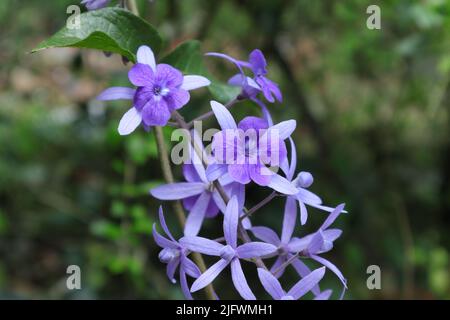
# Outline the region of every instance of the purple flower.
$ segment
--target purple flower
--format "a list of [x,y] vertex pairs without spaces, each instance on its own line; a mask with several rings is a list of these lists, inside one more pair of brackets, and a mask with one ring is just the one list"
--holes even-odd
[[81,4],[84,4],[88,10],[95,10],[100,9],[105,7],[109,4],[110,0],[85,0],[81,1]]
[[248,285],[239,259],[249,259],[271,255],[276,251],[276,247],[270,244],[259,242],[250,242],[238,246],[237,241],[237,234],[239,219],[239,207],[237,199],[234,195],[227,205],[224,217],[223,227],[226,244],[224,245],[215,241],[200,237],[192,236],[186,236],[180,239],[180,243],[189,250],[207,255],[220,257],[220,260],[214,264],[195,280],[191,288],[191,292],[195,292],[203,288],[209,284],[229,265],[231,265],[232,282],[242,298],[252,300],[256,299]]
[[336,266],[326,259],[318,255],[330,251],[333,247],[333,242],[342,235],[342,230],[338,229],[329,229],[330,225],[336,220],[339,215],[343,212],[344,204],[340,204],[329,215],[319,229],[319,230],[312,234],[310,234],[301,238],[293,238],[289,243],[289,249],[290,253],[299,253],[301,256],[308,257],[320,263],[332,271],[340,279],[344,286],[344,291],[347,287],[346,284],[346,280],[340,270]]
[[282,101],[282,97],[281,92],[277,84],[270,80],[266,77],[267,71],[267,64],[265,58],[263,54],[260,49],[255,49],[250,53],[249,58],[249,63],[248,67],[250,67],[254,74],[254,78],[256,82],[260,87],[263,92],[265,98],[271,103],[275,102],[274,96],[280,102]]
[[[250,53],[248,62],[237,60],[225,54],[217,53],[207,53],[207,55],[223,58],[235,64],[240,72],[229,79],[228,83],[234,86],[238,86],[242,87],[243,95],[253,100],[259,92],[263,92],[264,97],[271,103],[275,102],[274,96],[280,103],[282,100],[282,94],[277,84],[266,77],[267,73],[267,62],[261,50],[255,49]],[[254,75],[253,78],[246,76],[242,68],[244,67],[251,69]]]
[[295,120],[289,120],[269,127],[267,121],[263,119],[255,117],[246,117],[237,125],[230,112],[221,104],[211,100],[211,106],[222,130],[214,135],[212,146],[215,157],[218,163],[208,167],[207,172],[208,178],[213,181],[227,172],[233,180],[242,184],[247,184],[252,181],[261,186],[268,186],[279,192],[292,195],[298,193],[298,191],[293,184],[283,177],[271,171],[267,166],[278,166],[285,161],[287,154],[286,148],[284,142],[291,134],[295,130],[296,124]]
[[209,85],[210,81],[204,77],[195,75],[183,76],[180,71],[167,64],[156,64],[154,55],[151,49],[146,46],[142,46],[138,49],[137,56],[138,63],[133,66],[129,72],[128,76],[131,83],[137,87],[136,89],[121,87],[113,87],[106,90],[98,96],[98,100],[111,100],[126,99],[133,100],[133,107],[127,111],[120,121],[118,130],[121,135],[126,135],[131,133],[142,123],[145,127],[166,125],[171,116],[172,111],[182,108],[191,99],[188,91]]
[[314,180],[312,174],[308,172],[304,171],[300,172],[294,180],[293,178],[296,167],[297,159],[296,147],[292,139],[290,139],[291,147],[291,161],[288,169],[283,169],[286,173],[287,179],[294,184],[298,191],[296,194],[287,197],[297,200],[296,202],[294,201],[292,205],[293,207],[292,212],[296,212],[297,208],[297,201],[300,209],[300,221],[303,226],[306,223],[308,215],[306,205],[322,210],[329,212],[333,212],[334,208],[322,205],[322,201],[320,197],[308,190],[307,190],[312,184]]
[[300,280],[286,293],[283,289],[278,279],[269,272],[261,268],[258,268],[258,275],[261,282],[266,291],[271,295],[273,299],[278,300],[297,300],[303,296],[314,287],[318,284],[323,277],[325,273],[325,266],[315,270]]
[[174,274],[179,265],[179,271],[181,287],[186,299],[192,300],[192,296],[189,290],[187,281],[186,274],[194,278],[198,278],[201,273],[195,263],[187,257],[188,251],[183,245],[175,240],[167,227],[164,217],[162,207],[159,207],[159,218],[161,226],[169,239],[162,236],[157,232],[155,224],[153,226],[153,235],[156,243],[162,248],[163,248],[159,254],[160,261],[167,264],[167,277],[175,284]]
[[[255,237],[262,241],[275,245],[277,248],[278,256],[270,270],[276,277],[280,277],[284,273],[287,261],[290,261],[290,264],[301,277],[306,277],[312,272],[307,265],[299,258],[294,256],[291,252],[295,250],[291,249],[292,236],[296,223],[296,200],[292,197],[288,197],[285,206],[281,238],[271,229],[267,227],[259,226],[253,227],[249,229]],[[318,285],[311,289],[315,296],[319,296],[321,293]]]
[[[226,206],[221,196],[213,184],[213,182],[208,179],[202,162],[193,148],[190,147],[191,163],[183,164],[183,174],[186,182],[166,184],[154,188],[149,192],[156,198],[162,200],[183,200],[183,205],[189,212],[186,222],[184,232],[185,235],[194,236],[199,232],[205,217],[210,218],[216,217],[219,211],[225,212]],[[235,195],[237,196],[240,207],[244,206],[245,189],[233,181],[227,173],[218,180],[221,184],[228,196]],[[207,157],[199,136],[193,129],[191,136],[195,138],[196,144],[202,151],[203,157]],[[208,159],[209,163],[214,159]]]

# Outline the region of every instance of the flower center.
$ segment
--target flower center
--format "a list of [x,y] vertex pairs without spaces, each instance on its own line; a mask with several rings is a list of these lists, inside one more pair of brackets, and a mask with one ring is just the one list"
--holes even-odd
[[288,251],[287,245],[286,244],[282,244],[278,247],[277,251],[279,254],[280,255],[287,255]]
[[155,85],[153,88],[153,94],[156,96],[163,96],[163,97],[167,95],[170,91],[168,88],[165,88],[159,85]]
[[236,255],[235,251],[230,245],[226,245],[221,249],[220,256],[223,259],[227,261],[231,261],[235,256]]
[[180,253],[179,249],[165,248],[159,253],[159,258],[161,262],[166,263],[168,263],[179,257]]

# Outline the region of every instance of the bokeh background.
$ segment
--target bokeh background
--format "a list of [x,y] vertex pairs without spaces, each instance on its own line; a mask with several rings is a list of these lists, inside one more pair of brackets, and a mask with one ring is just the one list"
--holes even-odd
[[[365,1],[361,0],[280,1],[266,0],[241,1],[235,0],[157,0],[149,3],[141,0],[141,11],[166,38],[166,51],[185,40],[196,38],[203,41],[203,51],[221,51],[244,60],[253,48],[260,48],[266,53],[271,77],[280,84],[285,98],[283,104],[270,106],[277,121],[295,117],[299,125],[294,137],[298,145],[299,169],[310,171],[316,176],[312,189],[331,205],[345,202],[350,213],[342,216],[336,224],[345,231],[327,257],[339,267],[348,279],[347,299],[389,299],[393,298],[450,299],[449,257],[450,197],[450,83],[450,0]],[[66,7],[79,1],[3,0],[0,4],[0,298],[85,299],[121,298],[177,299],[182,297],[180,289],[165,278],[165,267],[157,259],[158,249],[152,240],[151,231],[160,204],[148,195],[149,188],[162,182],[153,135],[141,131],[124,139],[116,133],[118,121],[127,107],[126,102],[102,103],[93,99],[101,90],[112,85],[127,85],[127,69],[118,56],[107,58],[100,52],[74,49],[54,49],[34,54],[27,52],[66,23]],[[283,201],[279,198],[257,214],[255,223],[280,229]],[[199,90],[184,115],[191,118],[207,110],[210,97],[206,90]],[[80,265],[82,272],[82,290],[68,291],[66,287],[66,267],[71,264]],[[210,71],[223,81],[233,74],[233,66],[208,57],[206,62]],[[371,3],[381,6],[382,30],[368,30],[366,9]],[[379,265],[382,272],[382,290],[368,290],[366,268],[373,264]],[[225,272],[215,283],[223,299],[236,296]],[[324,213],[311,210],[308,226],[298,230],[300,235],[315,229],[324,219]],[[322,285],[339,291],[339,281],[329,271]],[[253,186],[248,192],[249,207],[265,195]],[[241,105],[233,112],[238,118],[257,110],[253,105]],[[166,205],[166,214],[175,234],[181,234],[170,206]],[[255,291],[262,294],[252,267],[245,270]],[[208,221],[206,228],[212,233],[221,231],[219,221]],[[287,284],[296,275],[288,273]],[[216,126],[213,119],[207,125]]]

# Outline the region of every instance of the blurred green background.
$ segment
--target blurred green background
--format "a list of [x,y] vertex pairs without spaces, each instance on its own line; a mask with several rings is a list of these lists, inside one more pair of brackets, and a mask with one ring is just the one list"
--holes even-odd
[[[167,38],[166,51],[187,39],[202,39],[204,51],[219,51],[244,59],[253,48],[262,48],[268,60],[271,78],[279,83],[284,95],[284,103],[270,106],[276,121],[295,118],[299,124],[293,140],[297,142],[300,170],[312,171],[316,179],[311,189],[331,205],[345,202],[350,213],[342,216],[336,224],[345,231],[327,257],[337,265],[348,279],[347,299],[388,299],[393,298],[450,299],[449,229],[450,225],[450,83],[450,1],[300,0],[285,1],[261,0],[246,1],[230,0],[148,1],[140,0],[141,13]],[[112,85],[128,85],[127,70],[117,55],[107,59],[101,52],[72,49],[54,49],[31,55],[28,51],[65,24],[67,6],[79,1],[2,0],[0,8],[0,298],[136,298],[155,299],[182,298],[181,291],[165,278],[165,266],[156,258],[159,251],[150,233],[160,203],[148,196],[148,189],[162,182],[153,135],[139,132],[123,139],[116,132],[118,121],[128,106],[126,102],[102,103],[93,99],[101,90]],[[255,224],[266,224],[280,231],[283,201],[279,198],[255,216]],[[198,90],[183,113],[189,120],[207,110],[210,97],[206,90]],[[68,291],[65,285],[67,265],[78,264],[82,271],[82,290]],[[219,78],[225,80],[235,72],[232,66],[212,58],[206,58],[208,68]],[[371,3],[381,6],[382,30],[368,30],[366,9]],[[373,264],[379,265],[382,272],[382,290],[368,290],[366,268]],[[222,298],[237,297],[229,283],[229,275],[225,272],[215,283]],[[309,224],[297,234],[313,231],[324,220],[324,213],[310,210]],[[264,196],[257,187],[250,187],[247,198],[249,207]],[[165,204],[165,212],[175,234],[181,235],[170,205]],[[254,291],[263,293],[252,267],[245,270]],[[257,110],[253,105],[241,105],[232,111],[238,118]],[[322,286],[339,290],[338,280],[328,271]],[[207,221],[206,228],[212,233],[220,233],[220,222]],[[295,278],[295,274],[287,273],[287,284]],[[216,126],[214,119],[207,126]]]

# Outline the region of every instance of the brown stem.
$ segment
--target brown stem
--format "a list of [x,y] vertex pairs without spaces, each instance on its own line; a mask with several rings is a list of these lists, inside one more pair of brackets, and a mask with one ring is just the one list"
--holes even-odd
[[[173,183],[174,181],[173,175],[170,164],[167,149],[164,140],[163,132],[161,127],[155,127],[154,130],[157,144],[158,152],[164,177],[167,183]],[[185,217],[184,211],[179,201],[175,201],[173,205],[176,214],[180,224],[183,229],[184,227],[186,218]],[[202,273],[206,271],[206,266],[202,257],[200,253],[193,253],[193,258]],[[215,300],[215,295],[214,290],[212,284],[209,284],[205,289],[206,295],[209,300]],[[138,8],[135,0],[129,0],[128,3],[131,11],[137,16],[139,16]]]
[[[194,119],[187,123],[187,127],[186,129],[192,128],[194,124],[194,122],[199,121],[205,120],[209,118],[214,115],[213,111],[210,111]],[[237,97],[229,101],[225,106],[228,110],[229,109],[238,102],[242,100],[243,99],[239,96],[237,96]]]
[[255,212],[260,209],[268,203],[278,195],[274,190],[272,193],[260,202],[253,207],[248,210],[245,214],[240,217],[241,222],[245,218],[249,217]]

